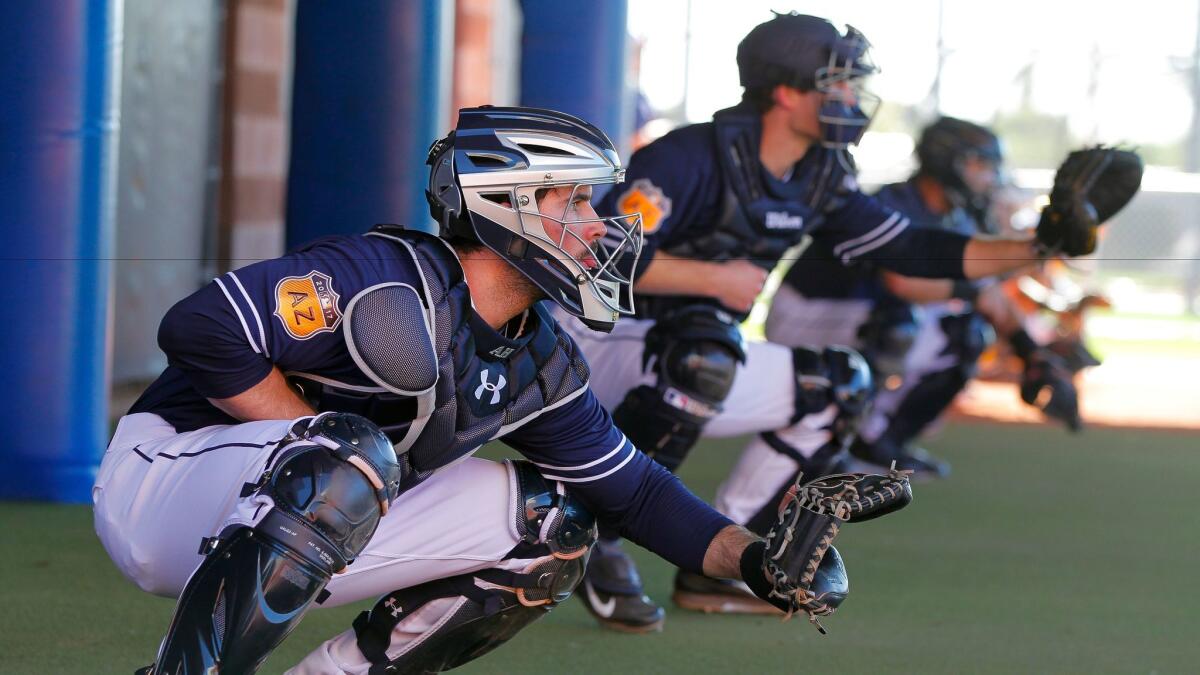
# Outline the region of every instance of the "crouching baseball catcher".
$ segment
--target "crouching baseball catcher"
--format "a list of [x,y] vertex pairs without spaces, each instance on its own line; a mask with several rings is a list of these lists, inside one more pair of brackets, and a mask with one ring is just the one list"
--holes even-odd
[[[592,186],[616,183],[623,175],[614,146],[601,130],[555,110],[484,107],[461,110],[456,129],[431,147],[428,197],[439,235],[380,225],[365,234],[323,238],[281,257],[230,271],[174,306],[160,324],[159,340],[170,365],[122,418],[102,462],[92,492],[97,535],[121,573],[145,591],[178,599],[154,660],[141,674],[253,673],[312,609],[375,601],[347,630],[325,641],[287,672],[291,675],[368,675],[441,672],[487,654],[566,598],[581,580],[599,520],[682,569],[721,578],[740,578],[744,559],[757,585],[786,590],[786,582],[769,583],[763,541],[701,501],[618,430],[589,388],[591,371],[573,342],[539,301],[547,297],[592,329],[607,330],[630,309],[630,281],[613,268],[640,250],[640,219],[598,216],[590,204]],[[489,440],[500,440],[527,460],[499,463],[470,456]]]
[[796,613],[804,613],[823,635],[827,633],[816,617],[833,614],[849,593],[848,577],[840,555],[832,544],[843,524],[866,521],[897,511],[912,502],[912,494],[907,471],[892,470],[886,475],[862,474],[834,474],[801,485],[799,477],[780,504],[778,518],[764,541],[748,547],[741,559],[742,577],[755,594],[786,613],[785,620]]

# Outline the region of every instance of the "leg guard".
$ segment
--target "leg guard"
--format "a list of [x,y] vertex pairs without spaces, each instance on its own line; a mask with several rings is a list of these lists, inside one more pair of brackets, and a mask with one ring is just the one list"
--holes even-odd
[[[523,539],[508,556],[512,559],[532,559],[520,572],[488,569],[396,591],[382,598],[369,612],[362,612],[354,622],[358,650],[371,662],[370,675],[438,673],[462,665],[500,646],[519,631],[567,599],[581,580],[596,533],[594,517],[566,493],[561,483],[547,480],[528,462],[512,462],[517,484],[517,530]],[[438,617],[422,615],[423,607],[433,611]],[[417,634],[413,625],[430,626]],[[398,636],[406,637],[402,644],[396,644]]]
[[907,304],[876,303],[866,321],[861,325],[858,331],[863,356],[868,360],[880,386],[886,389],[893,390],[901,386],[905,369],[905,360],[917,337],[919,325],[912,306]]
[[333,573],[340,571],[366,546],[387,506],[395,498],[403,472],[387,437],[365,418],[334,413],[300,421],[280,447],[288,447],[273,469],[269,469],[259,482],[245,487],[244,496],[265,495],[274,505],[253,528],[239,525],[201,544],[206,558],[191,576],[179,600],[169,631],[158,653],[152,673],[199,675],[213,672],[252,673],[298,623],[304,612],[323,591]]
[[791,426],[781,430],[760,434],[760,440],[765,446],[794,462],[795,469],[786,475],[773,475],[778,487],[744,524],[752,531],[764,535],[777,518],[777,507],[786,491],[801,474],[807,481],[837,472],[847,456],[847,448],[856,436],[859,424],[867,410],[874,390],[872,373],[865,359],[853,349],[839,346],[827,346],[820,352],[801,346],[793,349],[793,364],[796,374],[796,410]]
[[732,387],[738,363],[745,360],[744,342],[738,327],[728,315],[710,306],[696,305],[679,309],[660,319],[647,334],[643,362],[648,367],[652,361],[658,379],[655,386],[640,386],[631,391],[613,413],[614,422],[638,448],[674,472],[700,437],[704,424],[719,413],[723,402]]
[[903,446],[915,438],[945,411],[969,381],[971,368],[955,367],[926,375],[905,395],[894,414],[890,418],[888,427],[882,434],[898,445]]

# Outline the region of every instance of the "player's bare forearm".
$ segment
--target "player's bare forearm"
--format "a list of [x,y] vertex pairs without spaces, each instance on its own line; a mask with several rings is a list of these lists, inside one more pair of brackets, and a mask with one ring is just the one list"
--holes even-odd
[[982,290],[975,304],[976,308],[994,327],[998,335],[1006,339],[1023,326],[1023,317],[1019,309],[1012,300],[1003,291],[999,285],[993,285]]
[[719,531],[710,544],[705,554],[703,562],[703,574],[713,577],[724,578],[741,579],[740,562],[743,551],[749,545],[761,539],[741,526],[735,525],[729,525]]
[[1035,249],[1033,239],[993,239],[981,237],[974,237],[968,242],[963,255],[963,274],[969,279],[977,279],[1001,274],[1034,266],[1042,261]]
[[278,368],[273,368],[263,380],[249,389],[232,397],[221,399],[209,399],[211,403],[226,413],[243,422],[278,419],[291,419],[315,414],[314,410],[288,383]]
[[946,300],[953,297],[954,282],[948,279],[933,279],[910,277],[886,270],[881,271],[884,285],[888,291],[900,298],[909,302],[922,304]]
[[767,280],[767,271],[747,260],[737,260],[714,262],[680,257],[657,251],[649,265],[637,279],[634,288],[637,293],[649,295],[688,295],[714,298],[730,309],[741,311],[748,311]]
[[654,295],[701,295],[708,296],[712,294],[711,279],[718,269],[718,263],[691,259],[672,255],[661,251],[656,251],[652,260],[636,281],[635,289],[639,294]]

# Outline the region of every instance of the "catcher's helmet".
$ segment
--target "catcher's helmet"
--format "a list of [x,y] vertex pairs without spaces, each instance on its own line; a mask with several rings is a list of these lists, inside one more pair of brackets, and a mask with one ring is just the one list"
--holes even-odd
[[[1003,149],[999,138],[987,128],[964,120],[950,117],[941,117],[924,129],[915,148],[919,165],[918,172],[932,178],[942,185],[953,204],[969,210],[983,226],[994,190],[1002,184]],[[983,186],[977,186],[965,175],[964,166],[969,158],[981,159],[993,171],[990,182]]]
[[838,84],[845,83],[859,85],[865,77],[879,72],[869,56],[870,44],[861,32],[849,25],[842,33],[827,19],[793,13],[779,14],[751,30],[738,46],[737,61],[741,86],[748,88],[771,87],[782,84],[806,91],[817,90],[827,95],[819,113],[823,142],[828,147],[842,150],[859,141],[878,105],[878,98],[860,89],[850,98]]
[[[613,143],[598,128],[569,114],[543,109],[487,106],[460,110],[457,128],[431,147],[427,162],[431,167],[427,198],[443,237],[478,241],[514,266],[555,302],[596,330],[610,330],[620,314],[633,314],[631,274],[642,245],[641,214],[603,218],[568,219],[568,214],[544,214],[537,202],[546,189],[619,183],[625,175]],[[603,241],[590,245],[570,226],[598,220],[607,227]],[[565,245],[569,237],[588,248],[583,260],[569,253]]]

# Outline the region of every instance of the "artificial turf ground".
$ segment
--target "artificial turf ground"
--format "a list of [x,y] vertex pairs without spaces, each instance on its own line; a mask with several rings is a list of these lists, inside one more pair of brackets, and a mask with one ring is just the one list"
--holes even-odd
[[[914,505],[894,516],[844,529],[838,543],[851,574],[851,595],[838,614],[824,622],[831,634],[823,638],[803,620],[697,615],[668,606],[668,619],[663,633],[634,637],[600,630],[574,599],[494,653],[457,671],[464,673],[782,673],[801,672],[910,673],[1200,673],[1200,527],[1196,507],[1200,483],[1200,434],[1094,429],[1072,437],[1057,428],[955,424],[929,446],[954,463],[955,475],[946,482],[917,485]],[[170,601],[144,595],[118,575],[93,534],[88,507],[35,504],[1,504],[0,513],[0,674],[128,674],[151,658],[173,607]],[[279,674],[327,636],[344,630],[359,607],[313,611],[260,672]],[[685,466],[681,476],[701,495],[710,497],[742,444],[730,441],[702,443]],[[672,572],[665,563],[635,548],[650,595],[667,600]]]

